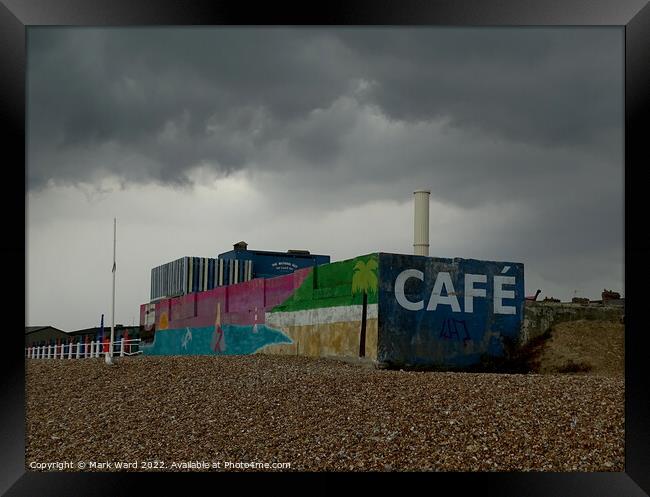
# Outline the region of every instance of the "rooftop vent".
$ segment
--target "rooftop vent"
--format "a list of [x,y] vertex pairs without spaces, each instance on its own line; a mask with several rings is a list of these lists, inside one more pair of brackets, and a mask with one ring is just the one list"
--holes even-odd
[[288,251],[287,249],[287,254],[304,255],[310,255],[310,252],[307,250],[303,250],[289,249]]
[[240,241],[240,242],[235,243],[233,247],[234,247],[234,250],[247,250],[247,248],[248,244],[245,242],[244,241]]

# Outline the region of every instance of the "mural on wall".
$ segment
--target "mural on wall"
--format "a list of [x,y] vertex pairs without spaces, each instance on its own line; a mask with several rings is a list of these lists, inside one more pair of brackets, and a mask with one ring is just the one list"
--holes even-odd
[[162,330],[166,330],[169,326],[168,317],[167,312],[163,312],[160,316],[159,323],[157,327],[157,329]]
[[377,258],[372,256],[366,261],[361,260],[357,261],[353,269],[353,273],[351,289],[353,295],[361,293],[363,297],[362,310],[362,317],[360,335],[359,356],[364,358],[365,352],[367,317],[367,296],[369,292],[376,295],[378,281],[376,271],[378,267]]
[[257,279],[177,298],[163,300],[141,308],[141,323],[157,317],[153,343],[142,347],[145,354],[206,354],[211,355],[256,353],[302,355],[317,357],[330,356],[367,357],[393,365],[465,367],[479,362],[486,357],[503,357],[510,345],[519,339],[523,320],[524,292],[523,265],[517,263],[440,258],[382,253],[373,253],[351,259],[298,270],[292,274],[265,279]]
[[318,266],[307,276],[301,286],[284,302],[266,313],[265,322],[269,325],[281,330],[291,338],[294,343],[292,347],[284,345],[268,347],[264,353],[297,354],[312,356],[365,356],[377,358],[377,275],[378,263],[377,254],[370,254],[351,259]]
[[141,320],[145,330],[150,331],[155,328],[155,304],[144,304],[141,308]]
[[220,302],[217,302],[216,318],[215,321],[214,330],[212,338],[211,347],[212,351],[216,353],[220,353],[224,352],[225,348],[225,342],[223,330],[221,324],[221,306]]
[[471,259],[453,259],[381,253],[379,257],[380,274],[379,301],[381,312],[379,319],[379,361],[399,365],[429,365],[462,367],[477,363],[488,357],[503,357],[518,340],[523,319],[524,303],[524,275],[523,264],[507,262],[482,261]]
[[[147,355],[178,355],[187,354],[210,355],[225,355],[252,354],[270,345],[279,344],[292,344],[292,340],[283,331],[264,324],[265,305],[270,308],[285,300],[305,279],[310,269],[308,268],[289,275],[269,280],[260,279],[243,282],[238,284],[175,298],[162,300],[155,303],[155,314],[158,318],[152,344],[142,344],[143,353]],[[147,316],[146,311],[151,304],[141,305],[141,321],[146,322]]]

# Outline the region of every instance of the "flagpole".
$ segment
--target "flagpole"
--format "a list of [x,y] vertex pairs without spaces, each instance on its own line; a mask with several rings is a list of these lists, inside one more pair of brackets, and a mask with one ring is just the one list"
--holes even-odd
[[113,364],[113,350],[114,336],[115,314],[115,287],[116,265],[116,218],[114,218],[114,230],[113,261],[112,274],[113,272],[112,281],[112,306],[111,329],[111,335],[109,347],[109,351],[105,357],[106,364]]

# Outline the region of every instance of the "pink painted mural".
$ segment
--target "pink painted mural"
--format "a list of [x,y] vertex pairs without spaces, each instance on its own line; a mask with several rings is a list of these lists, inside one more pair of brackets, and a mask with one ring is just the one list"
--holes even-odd
[[237,284],[159,301],[154,304],[143,304],[140,308],[140,324],[148,331],[155,332],[153,343],[143,346],[144,354],[230,354],[251,353],[269,344],[280,343],[291,343],[291,339],[278,330],[265,327],[265,313],[291,296],[311,272],[313,268],[304,268],[287,275],[266,279],[259,278]]

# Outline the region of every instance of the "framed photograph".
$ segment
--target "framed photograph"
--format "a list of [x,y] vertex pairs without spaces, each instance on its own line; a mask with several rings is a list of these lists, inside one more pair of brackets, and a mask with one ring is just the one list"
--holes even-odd
[[25,339],[19,339],[14,310],[3,362],[1,491],[9,495],[99,495],[146,490],[145,474],[201,473],[200,478],[291,477],[299,473],[398,476],[407,473],[469,493],[471,485],[490,495],[647,495],[650,490],[646,340],[640,310],[647,244],[635,218],[644,214],[642,173],[647,160],[642,124],[648,111],[650,7],[643,0],[585,2],[486,1],[326,4],[293,9],[283,5],[243,6],[234,2],[49,2],[4,0],[0,10],[3,67],[2,104],[10,178],[3,199],[10,223],[2,248],[7,274],[2,297],[14,309],[24,297]]

